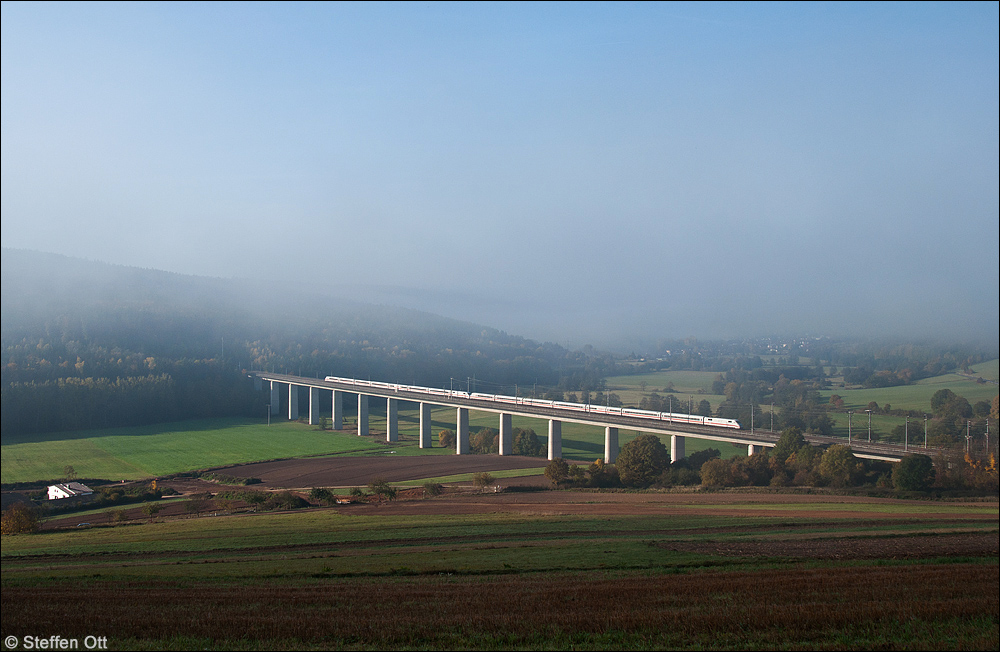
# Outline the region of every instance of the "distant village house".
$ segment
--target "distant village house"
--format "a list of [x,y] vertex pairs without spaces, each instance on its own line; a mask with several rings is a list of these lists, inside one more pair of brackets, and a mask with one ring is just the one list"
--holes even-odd
[[71,498],[82,498],[93,495],[93,491],[84,484],[77,482],[70,482],[63,484],[57,484],[48,486],[48,500],[57,500]]

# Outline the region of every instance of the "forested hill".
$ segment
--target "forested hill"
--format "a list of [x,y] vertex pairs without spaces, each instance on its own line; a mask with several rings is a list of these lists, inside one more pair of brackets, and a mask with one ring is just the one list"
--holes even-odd
[[243,281],[188,276],[154,270],[109,265],[49,254],[2,249],[2,434],[127,425],[193,417],[260,414],[259,397],[249,390],[246,370],[264,369],[317,377],[329,374],[445,386],[453,379],[476,378],[483,391],[521,384],[595,386],[613,364],[609,359],[584,355],[553,344],[542,344],[486,327],[416,311],[341,300],[307,288],[281,288]]

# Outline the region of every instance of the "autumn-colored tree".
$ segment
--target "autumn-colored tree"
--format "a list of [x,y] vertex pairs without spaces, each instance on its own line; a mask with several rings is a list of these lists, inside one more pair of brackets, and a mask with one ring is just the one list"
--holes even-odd
[[0,518],[0,532],[4,535],[9,535],[33,533],[37,532],[39,528],[39,521],[37,511],[27,504],[22,502],[17,502],[12,505],[5,511]]
[[707,461],[702,465],[700,470],[702,486],[710,487],[717,486],[733,486],[735,483],[732,468],[732,463],[724,459],[716,458]]
[[445,429],[440,432],[438,437],[440,446],[443,448],[453,448],[456,446],[457,440],[455,432],[449,429]]
[[545,469],[544,473],[553,485],[558,486],[569,477],[569,465],[563,458],[555,458],[549,462]]
[[966,453],[964,460],[966,469],[967,483],[971,487],[979,490],[988,491],[995,494],[998,489],[998,469],[996,457],[993,453],[989,453],[984,459],[975,459]]
[[470,436],[470,449],[473,453],[480,454],[495,454],[499,447],[499,433],[495,430],[491,428],[482,428]]
[[864,470],[863,464],[855,457],[851,449],[844,445],[832,445],[823,455],[820,461],[819,470],[822,477],[832,485],[838,487],[851,486]]

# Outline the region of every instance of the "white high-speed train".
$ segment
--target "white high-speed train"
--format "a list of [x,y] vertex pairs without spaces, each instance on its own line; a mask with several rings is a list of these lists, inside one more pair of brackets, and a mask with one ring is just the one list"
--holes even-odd
[[737,429],[741,428],[739,422],[733,419],[667,412],[656,412],[624,407],[616,407],[555,401],[542,399],[480,393],[471,393],[460,391],[353,379],[330,376],[326,376],[325,381],[334,382],[362,387],[368,387],[397,392],[401,391],[447,397],[459,398],[509,404],[551,408],[560,410],[631,417],[678,423],[694,424]]

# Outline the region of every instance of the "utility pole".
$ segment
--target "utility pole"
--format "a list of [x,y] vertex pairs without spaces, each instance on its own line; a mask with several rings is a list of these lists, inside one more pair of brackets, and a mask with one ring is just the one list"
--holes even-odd
[[851,431],[852,425],[852,417],[853,413],[852,411],[848,411],[849,419],[849,431],[848,442],[850,447],[852,436],[852,429]]
[[872,440],[871,437],[871,410],[869,409],[864,410],[868,413],[868,441],[870,444]]

